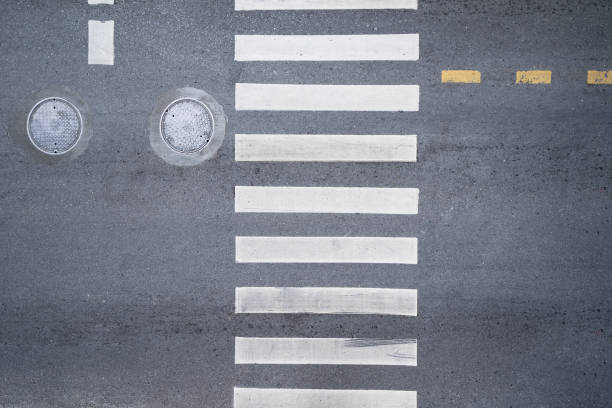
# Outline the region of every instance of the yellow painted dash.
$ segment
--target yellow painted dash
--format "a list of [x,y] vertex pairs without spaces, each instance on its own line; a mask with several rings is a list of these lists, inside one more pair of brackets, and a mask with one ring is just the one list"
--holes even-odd
[[516,76],[516,84],[551,84],[552,71],[544,70],[532,70],[530,71],[517,71]]
[[479,71],[471,70],[443,70],[441,75],[441,79],[442,83],[481,83],[481,74]]
[[587,77],[587,83],[593,85],[612,85],[612,71],[599,71],[589,70]]

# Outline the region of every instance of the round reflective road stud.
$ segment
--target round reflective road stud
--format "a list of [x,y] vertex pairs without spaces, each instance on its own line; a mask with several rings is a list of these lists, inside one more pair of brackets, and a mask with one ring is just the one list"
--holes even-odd
[[72,104],[66,100],[61,98],[52,97],[39,101],[29,113],[27,121],[27,134],[32,144],[43,153],[51,155],[60,155],[68,152],[75,147],[82,133],[83,123],[81,115],[78,109]]
[[213,97],[204,91],[193,88],[182,88],[170,91],[163,95],[157,103],[150,118],[149,127],[149,137],[152,148],[156,154],[170,164],[178,166],[193,166],[213,157],[221,145],[224,137],[226,118],[222,107]]
[[213,124],[212,115],[206,105],[196,100],[190,99],[180,99],[169,105],[163,114],[161,120],[161,133],[165,142],[173,149],[180,153],[193,153],[202,150],[209,142],[213,132]]

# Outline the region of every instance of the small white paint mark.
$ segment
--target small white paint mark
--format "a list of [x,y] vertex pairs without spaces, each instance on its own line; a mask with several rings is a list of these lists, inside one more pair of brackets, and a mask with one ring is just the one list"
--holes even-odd
[[288,287],[237,287],[235,293],[235,313],[284,313],[335,314],[369,314],[413,316],[417,316],[417,289],[359,288],[339,288],[317,287],[308,288]]
[[234,388],[234,408],[417,408],[417,391],[376,390],[341,390],[319,389],[274,389],[252,388]]
[[392,264],[417,264],[417,251],[418,242],[417,238],[399,237],[274,237],[258,236],[254,237],[236,236],[236,263],[359,263]]
[[363,61],[367,60],[378,61],[414,61],[419,59],[419,34],[384,34],[380,35],[235,35],[235,61]]
[[109,65],[114,65],[114,21],[99,21],[89,20],[89,35],[88,58],[88,64]]
[[319,9],[323,10],[346,9],[417,9],[418,5],[418,0],[235,0],[235,10],[312,10]]
[[419,110],[419,85],[312,85],[236,83],[235,98],[236,110],[277,111],[384,111],[395,112]]
[[99,5],[103,4],[108,5],[112,5],[114,4],[114,0],[88,0],[88,4],[91,5]]
[[235,161],[262,161],[279,162],[296,161],[311,162],[315,161],[324,162],[415,162],[417,158],[417,135],[319,135],[297,134],[235,134]]
[[378,339],[321,338],[320,338],[265,338],[235,337],[235,364],[313,364],[372,365],[417,366],[417,341],[413,339],[394,339],[390,340]]
[[235,212],[273,213],[351,213],[374,214],[418,214],[418,208],[419,190],[415,188],[380,188],[358,187],[278,187],[256,186],[235,186]]

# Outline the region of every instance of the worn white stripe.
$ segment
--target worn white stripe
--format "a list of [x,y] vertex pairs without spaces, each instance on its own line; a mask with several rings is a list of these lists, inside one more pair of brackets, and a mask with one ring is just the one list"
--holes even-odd
[[398,237],[270,237],[260,236],[256,237],[236,236],[236,262],[241,263],[359,263],[417,264],[417,238]]
[[312,85],[236,83],[235,98],[236,110],[287,111],[419,111],[419,85]]
[[417,366],[417,341],[413,339],[384,339],[318,338],[267,338],[235,337],[235,364],[291,364],[300,365],[304,364],[339,365],[376,365]]
[[113,65],[114,63],[114,21],[100,21],[90,20],[88,25],[89,31],[88,60],[88,64]]
[[324,10],[343,9],[417,9],[418,5],[418,0],[235,0],[235,10],[299,10],[320,9]]
[[112,5],[114,4],[114,0],[88,0],[88,4],[91,5],[99,5],[101,4]]
[[366,390],[341,390],[319,389],[274,389],[252,388],[234,388],[234,408],[417,408],[417,391]]
[[297,161],[310,162],[314,161],[327,162],[415,162],[417,158],[417,135],[339,135],[275,134],[235,134],[235,161],[269,161],[274,162]]
[[419,59],[419,34],[384,34],[380,35],[235,35],[235,61],[363,61],[367,60],[378,61],[414,61]]
[[279,187],[257,186],[235,186],[235,212],[273,213],[352,213],[375,214],[418,214],[419,189],[413,188],[380,188],[358,187]]
[[363,288],[292,287],[238,287],[235,291],[235,313],[301,313],[324,314],[368,314],[417,316],[417,289]]

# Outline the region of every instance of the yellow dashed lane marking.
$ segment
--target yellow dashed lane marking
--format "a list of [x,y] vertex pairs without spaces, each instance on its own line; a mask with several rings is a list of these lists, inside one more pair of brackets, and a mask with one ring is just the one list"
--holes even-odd
[[481,83],[481,74],[479,71],[471,70],[443,70],[441,77],[442,83]]
[[545,70],[533,70],[531,71],[517,71],[516,76],[516,84],[550,84],[551,82],[552,72]]
[[594,85],[612,85],[612,71],[599,71],[589,70],[587,77],[587,83]]

